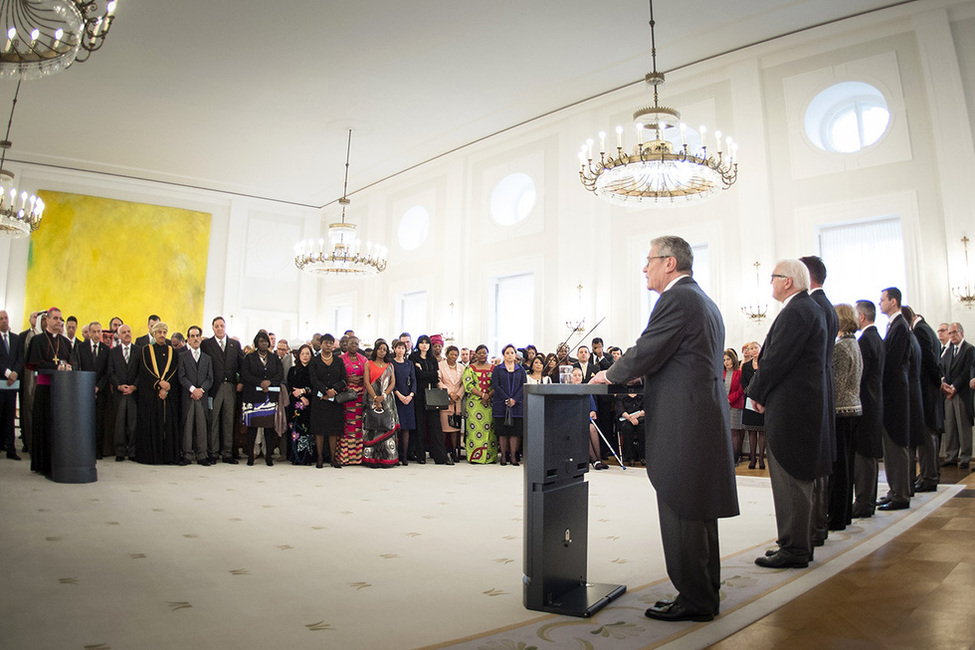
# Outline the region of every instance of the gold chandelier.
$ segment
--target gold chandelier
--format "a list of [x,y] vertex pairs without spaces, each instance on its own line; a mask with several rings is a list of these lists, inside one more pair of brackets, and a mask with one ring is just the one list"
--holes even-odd
[[[623,126],[616,126],[616,154],[606,154],[606,132],[599,133],[600,144],[598,160],[594,160],[594,140],[588,139],[579,153],[581,182],[586,189],[615,205],[653,207],[678,207],[702,202],[714,197],[720,189],[728,189],[737,179],[737,146],[730,137],[722,138],[721,131],[714,131],[715,153],[709,152],[706,142],[707,128],[700,126],[701,145],[692,149],[688,144],[686,124],[680,123],[680,114],[675,109],[658,105],[658,87],[664,83],[664,73],[657,72],[653,8],[650,0],[650,17],[652,72],[646,75],[645,82],[653,88],[653,105],[636,111],[633,116],[635,122],[637,142],[631,154],[624,151]],[[675,126],[679,128],[681,144],[676,146]],[[669,128],[674,142],[663,137]],[[653,140],[647,139],[647,130],[653,134]]]
[[343,196],[338,201],[342,208],[341,222],[330,224],[328,228],[327,241],[323,238],[316,240],[306,240],[295,244],[295,263],[298,269],[311,273],[321,275],[356,276],[380,273],[385,270],[387,263],[387,252],[386,247],[367,242],[364,246],[356,234],[356,226],[345,221],[346,209],[350,202],[347,196],[349,164],[351,145],[352,129],[349,133]]
[[11,172],[3,168],[7,152],[13,146],[9,139],[13,116],[22,80],[18,80],[6,133],[5,137],[0,143],[1,152],[0,157],[0,235],[13,238],[20,238],[28,236],[39,227],[44,208],[44,201],[26,191],[19,192],[14,185],[14,177]]
[[18,77],[22,79],[36,79],[64,70],[76,61],[85,62],[91,53],[101,48],[114,20],[117,1],[83,0],[0,0],[0,15],[4,32],[0,37],[6,43],[0,53],[0,77]]

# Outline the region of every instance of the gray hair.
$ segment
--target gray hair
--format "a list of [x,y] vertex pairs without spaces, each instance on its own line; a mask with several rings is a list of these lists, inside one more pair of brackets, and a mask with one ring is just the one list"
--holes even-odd
[[693,254],[692,249],[688,242],[681,237],[673,236],[663,236],[651,239],[651,249],[656,247],[658,255],[668,257],[674,257],[676,261],[676,272],[693,274]]
[[963,338],[964,336],[964,328],[960,322],[954,322],[950,323],[949,328],[952,326],[956,327],[960,335],[961,334]]
[[792,259],[779,260],[776,265],[776,269],[780,270],[782,275],[786,276],[792,280],[794,288],[800,291],[807,291],[810,286],[810,277],[809,270],[801,260]]

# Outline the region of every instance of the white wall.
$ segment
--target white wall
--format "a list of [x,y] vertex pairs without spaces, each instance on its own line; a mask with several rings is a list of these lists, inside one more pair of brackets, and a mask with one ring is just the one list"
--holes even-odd
[[[488,339],[488,291],[493,276],[531,270],[536,277],[536,345],[550,350],[569,333],[563,322],[577,310],[579,283],[588,325],[605,316],[597,335],[625,349],[644,326],[640,319],[641,266],[651,237],[672,233],[709,246],[711,292],[725,316],[729,346],[763,337],[769,323],[749,323],[739,310],[754,295],[756,260],[766,276],[777,259],[816,252],[815,227],[896,209],[902,216],[912,306],[933,321],[958,320],[975,332],[975,316],[951,298],[948,287],[963,281],[962,235],[975,239],[973,205],[975,101],[975,1],[923,0],[767,43],[668,75],[660,103],[678,107],[691,124],[702,122],[731,134],[741,143],[739,182],[706,205],[674,210],[626,209],[608,205],[582,189],[576,154],[583,140],[620,123],[629,128],[632,111],[650,100],[642,85],[582,104],[474,145],[353,195],[348,217],[366,238],[390,246],[390,264],[384,275],[359,281],[304,278],[288,265],[294,238],[323,236],[326,224],[339,218],[333,206],[326,214],[269,202],[100,176],[24,167],[20,184],[213,212],[205,317],[224,314],[232,332],[248,340],[261,325],[293,340],[329,329],[335,307],[350,306],[355,320],[348,324],[366,339],[394,336],[396,294],[426,288],[429,321],[457,331],[459,344],[473,345]],[[819,153],[801,131],[804,106],[819,89],[845,79],[869,81],[885,92],[893,119],[889,134],[864,153],[844,156]],[[537,207],[525,222],[505,229],[490,221],[488,206],[494,183],[512,170],[529,173],[538,187]],[[22,314],[27,243],[0,241],[0,300],[17,320]],[[414,205],[423,205],[432,216],[429,238],[417,251],[405,252],[395,241],[400,215]]]

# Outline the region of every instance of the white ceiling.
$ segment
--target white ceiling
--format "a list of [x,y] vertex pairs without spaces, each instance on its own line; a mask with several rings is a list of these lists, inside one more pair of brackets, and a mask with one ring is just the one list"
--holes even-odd
[[[577,101],[641,80],[650,67],[647,0],[549,0],[474,2],[467,0],[284,0],[120,0],[115,24],[104,46],[87,61],[49,78],[23,83],[13,125],[11,159],[190,185],[315,206],[331,203],[341,195],[347,128],[354,127],[349,192],[476,140]],[[793,31],[902,2],[890,0],[656,0],[658,68],[667,70]],[[0,115],[6,117],[16,82],[0,80]]]

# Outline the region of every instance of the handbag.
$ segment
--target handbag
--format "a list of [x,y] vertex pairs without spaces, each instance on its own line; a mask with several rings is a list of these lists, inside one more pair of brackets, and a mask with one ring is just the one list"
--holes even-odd
[[453,428],[460,429],[461,427],[461,416],[458,414],[447,414],[447,420],[448,426]]
[[394,428],[393,415],[392,411],[388,409],[383,409],[377,410],[373,408],[366,408],[363,414],[363,428],[372,431],[390,431]]
[[354,390],[350,389],[346,389],[345,391],[340,392],[335,395],[334,399],[335,403],[340,404],[344,404],[351,401],[355,400],[358,396]]
[[433,387],[427,387],[424,392],[426,410],[441,410],[447,407],[450,402],[448,393],[445,388]]
[[512,406],[506,405],[505,410],[505,414],[503,424],[503,426],[508,427],[513,426],[512,411]]

